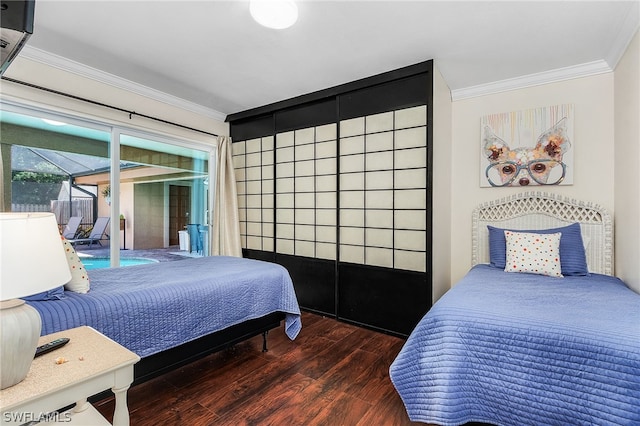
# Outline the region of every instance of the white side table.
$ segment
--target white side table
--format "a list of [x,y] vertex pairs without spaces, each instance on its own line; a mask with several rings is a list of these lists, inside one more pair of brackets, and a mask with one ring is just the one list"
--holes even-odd
[[[46,420],[38,425],[65,424],[96,425],[109,424],[92,405],[87,402],[86,398],[111,388],[115,396],[114,426],[129,426],[129,416],[125,393],[133,381],[133,365],[140,360],[139,356],[113,341],[92,328],[84,326],[41,337],[38,344],[41,345],[61,337],[67,337],[71,340],[63,347],[43,355],[35,359],[26,378],[22,382],[0,391],[0,424],[21,424],[39,420]],[[55,410],[68,406],[76,402],[76,407],[62,413],[55,413]],[[59,364],[55,363],[57,358],[65,358],[66,362]]]

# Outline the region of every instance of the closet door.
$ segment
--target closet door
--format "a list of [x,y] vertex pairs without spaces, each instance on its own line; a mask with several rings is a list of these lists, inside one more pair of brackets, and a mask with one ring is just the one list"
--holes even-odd
[[348,119],[340,122],[340,198],[338,314],[340,318],[395,332],[409,333],[416,322],[416,317],[424,314],[430,305],[430,287],[427,282],[427,163],[427,108],[423,105],[415,107]]
[[336,123],[294,130],[276,134],[275,167],[276,185],[276,214],[275,218],[276,240],[276,261],[287,267],[292,277],[300,305],[309,310],[335,315],[335,287],[337,182],[336,169],[337,158]]
[[408,335],[431,305],[431,131],[432,63],[429,61],[288,100],[236,115],[230,120],[239,197],[243,251],[246,257],[274,261],[286,267],[292,277],[300,307],[392,334]]
[[274,228],[273,224],[274,208],[274,180],[273,149],[273,136],[253,139],[233,144],[233,155],[239,206],[240,233],[242,246],[246,251],[253,252],[255,257],[265,257],[255,253],[272,252],[274,245]]
[[274,223],[275,209],[275,195],[274,136],[255,136],[264,133],[265,121],[269,124],[273,120],[257,120],[258,125],[252,123],[236,132],[238,135],[247,137],[247,139],[235,141],[232,145],[232,151],[238,199],[241,242],[244,257],[270,261],[274,261],[275,231]]

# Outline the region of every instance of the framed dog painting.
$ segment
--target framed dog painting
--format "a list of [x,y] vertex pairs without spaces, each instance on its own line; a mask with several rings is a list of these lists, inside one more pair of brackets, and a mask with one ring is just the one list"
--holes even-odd
[[568,185],[573,184],[573,129],[574,109],[572,103],[520,111],[487,115],[481,118],[481,152],[480,183],[481,187]]

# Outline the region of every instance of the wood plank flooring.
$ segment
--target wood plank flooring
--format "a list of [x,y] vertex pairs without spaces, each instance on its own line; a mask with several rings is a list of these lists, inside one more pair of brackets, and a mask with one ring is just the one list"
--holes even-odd
[[[164,375],[131,388],[127,394],[132,426],[159,425],[344,425],[404,425],[419,424],[409,420],[403,405],[389,378],[388,369],[405,340],[351,325],[318,315],[304,312],[302,316],[303,328],[296,341],[289,341],[282,328],[269,332],[269,352],[261,352],[262,340],[259,336]],[[111,397],[93,404],[108,420],[112,420],[114,401]]]

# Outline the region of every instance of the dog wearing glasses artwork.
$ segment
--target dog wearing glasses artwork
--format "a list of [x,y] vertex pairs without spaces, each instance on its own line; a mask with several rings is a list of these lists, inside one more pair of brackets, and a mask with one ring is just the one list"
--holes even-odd
[[572,146],[567,133],[567,118],[565,117],[538,136],[537,141],[534,146],[524,146],[511,148],[508,143],[498,136],[489,125],[484,127],[483,144],[484,154],[489,163],[485,170],[485,176],[488,183],[494,187],[541,185],[559,185],[565,178],[567,170],[563,157]]

